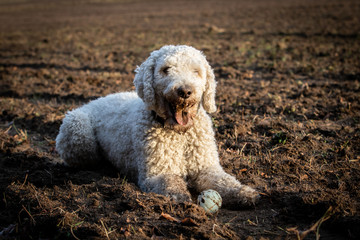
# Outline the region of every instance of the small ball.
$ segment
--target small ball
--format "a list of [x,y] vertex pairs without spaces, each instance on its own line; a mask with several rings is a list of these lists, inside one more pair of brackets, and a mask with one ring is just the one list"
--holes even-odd
[[212,213],[210,214],[217,212],[220,208],[222,204],[222,199],[220,195],[217,191],[210,189],[209,189],[200,193],[197,200],[198,205],[199,205],[204,208],[204,210],[208,213]]

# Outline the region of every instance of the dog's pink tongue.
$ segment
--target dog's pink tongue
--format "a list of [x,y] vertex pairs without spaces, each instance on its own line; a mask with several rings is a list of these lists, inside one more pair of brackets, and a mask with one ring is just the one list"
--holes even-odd
[[189,119],[188,120],[188,116],[187,113],[182,112],[184,111],[178,111],[176,112],[175,113],[175,118],[178,124],[181,125],[185,125],[187,124]]

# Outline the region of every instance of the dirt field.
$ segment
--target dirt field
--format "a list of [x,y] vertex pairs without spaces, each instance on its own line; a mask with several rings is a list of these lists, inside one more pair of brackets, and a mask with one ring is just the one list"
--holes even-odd
[[[0,239],[204,239],[317,239],[360,239],[360,162],[360,1],[325,0],[313,1],[303,0],[211,1],[81,0],[77,1],[13,0],[0,0],[0,234]],[[64,115],[67,111],[98,97],[120,91],[133,90],[134,69],[154,50],[166,44],[187,44],[202,50],[215,71],[218,83],[217,94],[218,111],[212,116],[222,164],[226,171],[261,192],[261,200],[254,209],[221,209],[215,216],[207,215],[196,204],[172,202],[165,197],[141,192],[138,187],[105,163],[102,169],[74,169],[63,165],[55,149],[55,138]]]

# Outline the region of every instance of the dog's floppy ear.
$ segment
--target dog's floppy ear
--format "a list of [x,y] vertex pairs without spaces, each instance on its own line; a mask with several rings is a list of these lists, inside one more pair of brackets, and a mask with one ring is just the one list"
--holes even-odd
[[216,88],[216,84],[214,72],[210,66],[207,61],[205,61],[206,69],[206,86],[205,90],[203,94],[202,103],[204,108],[208,113],[212,113],[216,111],[215,96]]
[[155,104],[155,91],[153,87],[154,75],[154,68],[156,63],[153,52],[148,59],[144,62],[135,70],[136,74],[134,80],[134,84],[138,95],[144,102],[148,108],[148,109],[152,109]]

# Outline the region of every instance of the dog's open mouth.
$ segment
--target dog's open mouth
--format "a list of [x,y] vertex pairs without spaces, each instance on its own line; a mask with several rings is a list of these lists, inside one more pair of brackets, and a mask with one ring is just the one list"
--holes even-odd
[[190,122],[188,121],[192,121],[192,117],[186,109],[181,106],[174,106],[170,105],[170,110],[175,120],[179,125],[185,126]]
[[165,113],[165,119],[164,125],[169,128],[181,131],[185,131],[193,125],[193,120],[197,113],[197,108],[196,101],[184,101],[177,99],[176,100],[172,99],[173,100],[166,100],[165,103],[166,112]]

